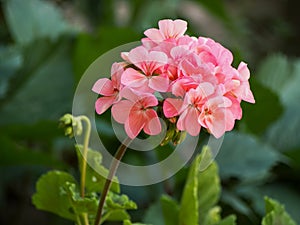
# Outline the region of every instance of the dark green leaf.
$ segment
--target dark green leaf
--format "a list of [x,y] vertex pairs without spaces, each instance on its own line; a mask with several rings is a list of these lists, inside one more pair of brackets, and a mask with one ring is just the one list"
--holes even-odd
[[236,217],[235,215],[231,215],[229,216],[228,216],[218,223],[217,225],[236,225]]
[[[253,133],[258,135],[262,133],[275,121],[281,116],[283,112],[283,108],[280,102],[278,95],[268,88],[264,86],[255,79],[251,79],[250,84],[251,82],[251,89],[254,94],[256,103],[252,104],[243,102],[242,105],[243,111],[243,115],[242,122],[246,123],[248,129]],[[272,112],[269,110],[272,109]]]
[[282,205],[278,202],[270,198],[266,197],[265,199],[266,209],[266,215],[263,219],[262,221],[262,225],[296,225],[296,224],[285,210],[283,205]]
[[178,224],[179,204],[178,206],[178,204],[175,200],[170,197],[166,195],[163,195],[160,200],[161,202],[162,211],[164,219],[165,225],[174,225]]
[[63,17],[57,9],[50,2],[38,0],[10,0],[6,2],[4,9],[6,20],[9,26],[9,28],[16,42],[22,44],[27,44],[36,40],[39,38],[43,38],[48,37],[53,40],[57,39],[61,34],[72,31],[71,30],[70,26],[64,21]]
[[[108,169],[107,169],[101,165],[102,160],[102,156],[100,152],[90,149],[88,149],[87,157],[87,161],[86,180],[86,188],[88,192],[102,192],[106,179],[108,175]],[[76,145],[76,150],[79,161],[79,168],[82,168],[83,157],[82,152],[82,145]],[[120,191],[120,185],[119,185],[117,177],[114,177],[110,190],[119,193]]]
[[282,159],[281,155],[275,151],[272,147],[262,143],[254,137],[250,135],[235,132],[226,133],[222,147],[216,159],[220,168],[220,174],[223,179],[234,177],[238,178],[242,180],[253,179],[258,179],[263,178],[268,175],[269,170],[278,162]]
[[32,201],[36,208],[57,214],[58,215],[67,219],[75,220],[74,212],[68,196],[63,189],[64,185],[68,182],[72,183],[76,183],[75,179],[69,174],[65,172],[57,171],[51,171],[41,176],[36,185],[36,193],[32,197]]
[[164,220],[162,213],[162,207],[160,202],[156,202],[150,206],[147,210],[143,218],[143,222],[147,224],[160,225],[165,225]]
[[[29,72],[25,67],[30,65],[24,65],[24,72],[29,79],[22,80],[22,85],[17,85],[18,89],[13,89],[12,97],[9,98],[9,101],[4,102],[0,110],[0,124],[23,123],[32,124],[39,120],[57,120],[61,115],[70,110],[73,96],[73,80],[71,64],[69,57],[69,50],[70,44],[65,41],[56,46],[50,46],[55,47],[46,58],[41,57],[46,61],[33,63]],[[41,46],[31,46],[32,56],[38,57],[35,53],[43,51],[41,49],[35,50]],[[42,42],[44,48],[48,49],[47,42]],[[24,63],[26,62],[30,63],[25,59]],[[24,81],[28,81],[25,84]]]

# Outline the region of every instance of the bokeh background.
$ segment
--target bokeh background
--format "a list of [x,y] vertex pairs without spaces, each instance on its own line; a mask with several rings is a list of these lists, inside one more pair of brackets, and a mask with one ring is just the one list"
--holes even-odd
[[[115,47],[141,38],[145,29],[157,26],[158,20],[166,18],[179,18],[189,21],[188,34],[198,36],[209,36],[233,51],[235,67],[242,60],[246,61],[251,71],[251,86],[257,102],[255,105],[243,104],[244,116],[237,124],[234,130],[226,135],[221,151],[217,157],[223,190],[220,204],[223,208],[223,216],[233,213],[238,214],[238,224],[260,224],[260,219],[264,212],[263,196],[267,195],[275,198],[284,204],[287,210],[296,221],[300,224],[300,53],[300,2],[296,0],[188,0],[14,0],[2,0],[0,14],[0,209],[0,224],[20,225],[47,224],[65,225],[72,223],[46,212],[37,211],[31,203],[31,196],[35,190],[35,183],[40,175],[51,169],[60,169],[76,174],[77,163],[74,148],[74,141],[63,136],[63,131],[58,129],[58,119],[65,113],[71,112],[73,94],[82,74],[93,61],[102,54]],[[145,187],[122,187],[122,190],[138,203],[140,209],[132,213],[132,219],[161,225],[156,204],[160,194],[167,193],[175,197],[180,197],[187,171],[185,167],[174,177],[162,183]],[[138,163],[146,163],[152,156],[139,154],[128,154],[127,161]],[[108,145],[115,146],[111,131],[108,130],[104,137]]]

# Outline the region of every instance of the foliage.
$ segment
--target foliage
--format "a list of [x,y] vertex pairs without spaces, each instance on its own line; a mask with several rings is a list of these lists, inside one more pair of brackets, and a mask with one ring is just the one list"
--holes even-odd
[[[0,214],[0,224],[72,224],[46,213],[41,213],[34,209],[28,199],[35,189],[35,181],[43,174],[36,186],[38,194],[34,195],[34,202],[48,201],[46,205],[39,203],[40,207],[68,218],[74,220],[74,212],[89,212],[94,210],[96,198],[92,193],[100,193],[103,186],[103,179],[95,172],[97,186],[93,181],[93,169],[87,168],[88,194],[84,200],[79,195],[77,174],[74,169],[77,165],[78,145],[73,151],[73,142],[61,137],[62,132],[57,129],[57,118],[71,110],[74,89],[90,63],[103,53],[119,45],[140,39],[144,29],[155,26],[158,20],[164,18],[183,18],[190,22],[189,33],[213,37],[233,51],[235,58],[242,56],[247,59],[252,76],[250,81],[257,103],[253,105],[243,104],[243,118],[233,132],[226,135],[221,149],[216,160],[220,172],[219,184],[203,180],[205,184],[191,175],[196,173],[192,166],[188,173],[188,167],[183,169],[174,177],[154,187],[142,187],[137,191],[128,187],[122,187],[137,204],[140,209],[121,214],[126,219],[129,214],[133,221],[142,221],[148,224],[150,218],[155,218],[153,225],[172,224],[186,213],[181,205],[189,199],[199,199],[186,207],[195,209],[203,203],[208,216],[207,225],[221,218],[220,225],[243,224],[260,224],[260,218],[264,215],[263,197],[267,195],[282,202],[294,221],[300,224],[299,207],[300,196],[299,189],[300,150],[299,87],[299,58],[300,48],[296,45],[299,35],[298,1],[256,2],[244,0],[237,4],[235,1],[185,0],[107,1],[84,0],[70,1],[30,0],[1,0],[0,32],[0,133],[1,149],[0,170],[2,175],[0,182],[0,206],[4,209]],[[288,219],[282,207],[268,198],[269,206],[262,223],[268,225],[276,219]],[[125,160],[148,164],[156,156],[130,152]],[[222,185],[222,191],[207,188],[203,191],[213,190],[208,200],[201,198],[204,185]],[[103,129],[102,137],[109,147],[116,145],[110,129]],[[120,20],[116,13],[125,6],[115,7],[122,1],[129,10]],[[93,152],[95,162],[103,173],[108,170],[101,165],[101,157],[97,152]],[[62,204],[53,203],[52,198],[47,200],[43,194],[43,186],[47,186],[47,193],[58,201],[65,199]],[[203,211],[201,210],[190,219],[204,221]],[[116,193],[120,193],[121,187],[115,182],[112,190]],[[107,76],[106,71],[99,71],[99,76]],[[186,6],[192,6],[193,11],[186,12]],[[160,155],[166,154],[166,149],[160,148]],[[125,225],[137,224],[125,219]],[[217,166],[208,173],[217,173]],[[168,152],[172,151],[172,146],[166,146]],[[57,172],[44,173],[52,169]],[[186,189],[191,189],[192,193],[187,193]],[[56,186],[49,192],[51,185]],[[289,220],[282,224],[290,224]],[[203,171],[202,176],[209,172]]]

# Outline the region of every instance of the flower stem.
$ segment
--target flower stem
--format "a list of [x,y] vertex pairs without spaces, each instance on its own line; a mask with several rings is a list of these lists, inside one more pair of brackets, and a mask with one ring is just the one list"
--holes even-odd
[[120,162],[122,158],[126,151],[127,147],[131,140],[132,139],[127,138],[119,147],[117,151],[114,156],[114,158],[111,163],[108,176],[106,179],[106,180],[101,196],[99,203],[96,217],[94,225],[100,225],[102,216],[102,213],[105,201],[109,190],[112,183],[113,178],[115,175],[118,168]]
[[91,126],[89,118],[88,118],[85,116],[80,116],[80,119],[86,123],[86,129],[83,146],[83,150],[82,155],[83,153],[83,158],[81,172],[80,192],[81,197],[84,198],[85,194],[86,173],[87,162],[86,161],[88,149],[89,140],[91,131]]

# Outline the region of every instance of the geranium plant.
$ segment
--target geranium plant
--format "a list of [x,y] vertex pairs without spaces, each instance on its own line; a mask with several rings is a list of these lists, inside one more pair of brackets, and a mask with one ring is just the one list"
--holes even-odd
[[[107,221],[121,221],[126,225],[132,224],[128,210],[136,209],[137,205],[125,195],[120,194],[120,187],[115,173],[122,158],[129,144],[143,132],[147,135],[153,136],[162,132],[162,121],[166,124],[166,135],[160,144],[165,145],[170,142],[174,145],[183,142],[186,134],[193,136],[199,135],[201,129],[205,130],[216,138],[222,137],[225,132],[233,129],[236,120],[240,120],[242,116],[241,101],[255,102],[248,82],[250,75],[249,70],[244,62],[240,63],[237,69],[232,66],[233,58],[232,53],[220,44],[209,38],[201,37],[192,37],[185,34],[187,23],[182,20],[161,20],[159,24],[159,29],[153,28],[146,30],[141,45],[127,52],[120,53],[124,61],[114,63],[111,68],[111,78],[100,78],[91,89],[100,96],[95,103],[95,109],[98,114],[102,114],[111,107],[111,114],[115,121],[124,125],[125,131],[128,137],[121,145],[116,153],[109,170],[101,165],[102,157],[100,153],[88,148],[90,132],[90,120],[84,116],[75,117],[69,114],[61,118],[61,124],[65,129],[66,135],[72,136],[74,132],[80,136],[85,129],[84,145],[76,145],[76,149],[80,171],[80,179],[79,183],[71,174],[60,171],[51,171],[41,177],[37,184],[37,192],[33,197],[33,202],[37,208],[55,213],[65,218],[75,221],[77,225],[101,224]],[[217,206],[221,189],[217,165],[213,161],[204,172],[199,170],[200,161],[211,159],[210,149],[206,145],[191,165],[180,202],[166,195],[161,198],[163,218],[166,225],[230,225],[235,224],[235,216],[229,216],[224,219],[221,218],[221,208]],[[295,224],[279,203],[266,197],[267,214],[261,223],[265,225],[274,224],[279,220],[283,224]],[[105,177],[100,175],[95,171],[102,171]]]

